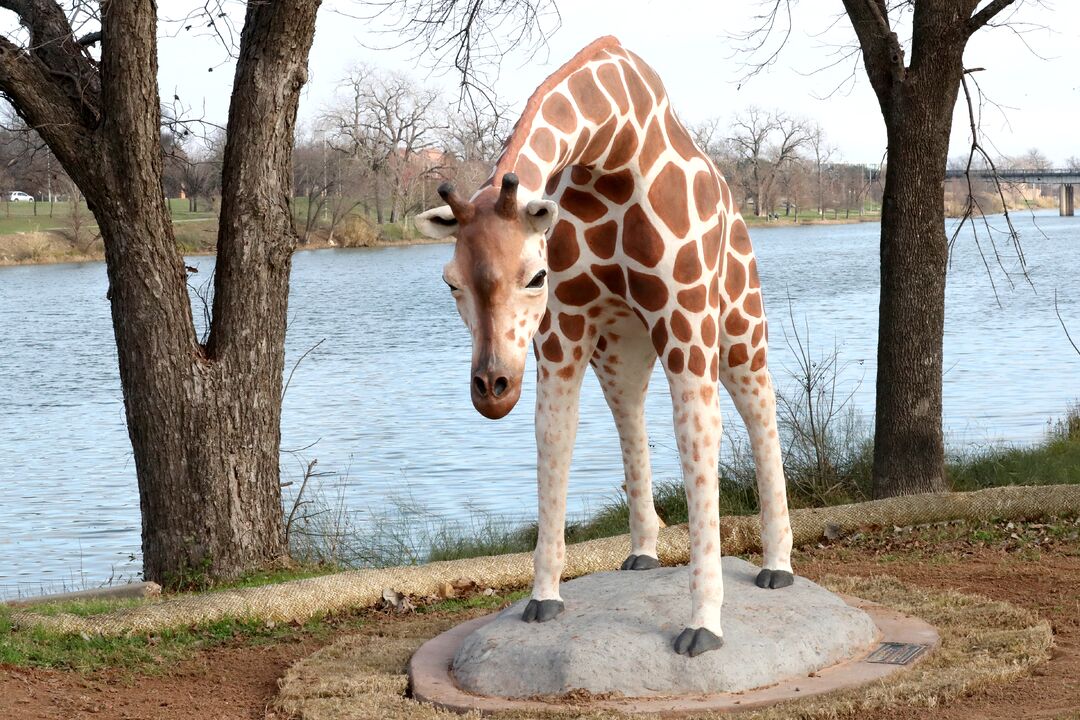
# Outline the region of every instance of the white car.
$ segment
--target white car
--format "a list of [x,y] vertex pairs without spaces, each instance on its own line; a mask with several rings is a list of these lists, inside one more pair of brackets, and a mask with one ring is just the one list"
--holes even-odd
[[8,194],[8,200],[11,202],[34,202],[35,198],[27,193],[19,191],[13,191]]

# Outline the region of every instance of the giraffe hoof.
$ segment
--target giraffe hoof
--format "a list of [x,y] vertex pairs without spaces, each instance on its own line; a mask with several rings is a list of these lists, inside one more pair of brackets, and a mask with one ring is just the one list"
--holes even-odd
[[677,654],[694,657],[708,651],[720,648],[724,642],[722,636],[718,636],[706,628],[685,628],[674,641],[674,648]]
[[620,570],[650,570],[660,567],[659,559],[646,555],[630,555],[621,565]]
[[794,575],[790,572],[782,570],[778,570],[762,569],[757,576],[755,583],[759,588],[768,589],[780,589],[792,585],[794,581]]
[[528,623],[537,622],[545,622],[554,618],[562,612],[564,608],[564,603],[560,600],[541,600],[531,599],[528,603],[522,616],[523,620]]

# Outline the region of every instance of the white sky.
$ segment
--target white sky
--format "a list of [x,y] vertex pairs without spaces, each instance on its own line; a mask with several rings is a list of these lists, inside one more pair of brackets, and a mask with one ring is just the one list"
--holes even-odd
[[[506,55],[495,91],[507,102],[519,109],[535,87],[577,50],[600,35],[613,34],[653,66],[665,82],[679,115],[691,122],[711,117],[729,118],[750,105],[783,110],[818,121],[847,162],[878,163],[884,151],[885,133],[877,103],[861,68],[844,92],[828,94],[851,73],[851,65],[811,74],[831,62],[832,53],[855,38],[838,0],[803,0],[797,5],[792,35],[777,64],[739,89],[745,57],[733,35],[752,26],[759,4],[746,0],[561,0],[562,25],[539,54],[530,58],[519,52]],[[1023,36],[1042,57],[1035,56],[1015,33],[1005,28],[985,29],[974,36],[966,51],[966,66],[987,68],[977,76],[987,96],[1004,108],[985,110],[982,128],[999,153],[1016,156],[1036,146],[1056,164],[1080,152],[1080,4],[1074,0],[1048,0],[1041,7],[1027,0],[1014,19],[1038,26]],[[396,37],[372,31],[382,26],[336,13],[335,9],[361,15],[364,5],[353,0],[324,0],[310,62],[310,79],[301,106],[301,122],[312,120],[332,99],[335,86],[351,64],[362,62],[407,72],[455,97],[455,76],[443,65],[431,71],[412,49],[389,50]],[[162,97],[169,98],[175,93],[214,120],[224,123],[233,71],[217,41],[163,23],[160,47]],[[966,111],[961,103],[955,114],[952,155],[963,154],[969,144]],[[161,17],[181,16],[194,0],[159,0]]]

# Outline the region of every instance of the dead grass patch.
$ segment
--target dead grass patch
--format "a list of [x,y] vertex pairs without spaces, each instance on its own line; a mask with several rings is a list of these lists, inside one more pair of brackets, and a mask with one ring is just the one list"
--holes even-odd
[[[856,717],[871,711],[902,705],[930,708],[941,706],[983,684],[1008,681],[1048,658],[1051,641],[1050,624],[1033,612],[1011,604],[957,592],[920,589],[883,576],[871,579],[828,577],[822,584],[834,591],[861,597],[922,618],[937,627],[942,638],[939,650],[911,670],[870,686],[787,703],[739,715],[756,720],[794,718],[819,720]],[[379,631],[347,637],[293,665],[281,681],[277,705],[285,714],[305,720],[354,720],[381,719],[440,720],[458,717],[479,718],[479,712],[462,716],[408,699],[406,669],[409,657],[423,642],[455,624],[484,613],[476,609],[450,618],[422,618]],[[499,713],[504,718],[577,718],[593,720],[624,717],[621,713],[567,706],[544,713]],[[692,717],[711,718],[721,714],[704,713]]]

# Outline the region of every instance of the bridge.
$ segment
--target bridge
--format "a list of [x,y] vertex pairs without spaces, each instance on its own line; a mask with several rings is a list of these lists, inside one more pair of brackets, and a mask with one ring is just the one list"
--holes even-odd
[[[1064,216],[1075,216],[1074,194],[1075,186],[1080,185],[1080,169],[1049,169],[1045,170],[1029,169],[1021,169],[999,170],[996,177],[1004,182],[1021,183],[1036,185],[1047,185],[1056,184],[1060,185],[1059,194],[1059,215]],[[991,180],[995,177],[993,171],[981,169],[977,170],[973,169],[970,174],[974,178]],[[961,178],[965,176],[965,170],[949,170],[945,173],[947,178]]]

